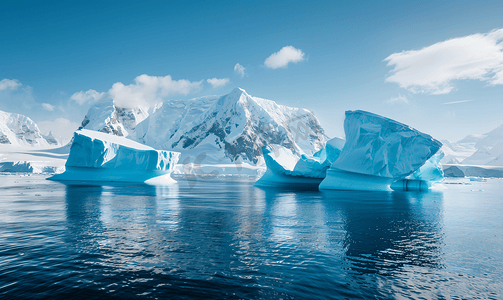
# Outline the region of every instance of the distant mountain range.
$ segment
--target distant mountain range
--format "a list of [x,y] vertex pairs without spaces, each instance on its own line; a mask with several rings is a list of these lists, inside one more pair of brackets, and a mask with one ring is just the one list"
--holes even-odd
[[269,144],[279,144],[297,154],[312,154],[324,147],[327,139],[317,118],[309,110],[278,105],[273,101],[250,96],[242,89],[237,88],[230,93],[221,97],[213,96],[185,100],[165,101],[150,107],[123,108],[115,106],[111,100],[103,101],[90,108],[80,127],[126,137],[158,149],[182,151],[182,163],[184,156],[194,160],[202,155],[206,163],[225,163],[242,161],[255,165],[262,160],[262,147]]
[[50,133],[46,136],[42,135],[36,123],[26,116],[14,113],[11,113],[0,111],[0,145],[9,145],[17,147],[40,147],[45,146],[58,145],[58,141]]
[[[111,99],[102,100],[89,109],[81,125],[82,128],[123,136],[158,149],[170,150],[182,152],[181,163],[225,164],[243,162],[253,165],[262,164],[262,147],[269,144],[281,145],[297,154],[312,154],[324,147],[327,138],[317,118],[309,110],[278,105],[273,101],[251,96],[238,87],[225,96],[209,96],[185,100],[171,100],[158,103],[150,107],[139,106],[132,108],[116,107]],[[454,164],[496,166],[503,166],[503,125],[487,133],[480,135],[472,134],[457,142],[443,140],[444,164]],[[58,141],[51,134],[44,136],[34,122],[24,115],[0,111],[0,145],[10,145],[14,147],[46,147],[58,145]]]
[[443,150],[446,155],[445,156],[442,162],[450,164],[478,165],[499,166],[503,166],[503,124],[495,129],[485,134],[479,135],[472,134],[459,141],[454,143],[447,141],[442,141],[444,145]]

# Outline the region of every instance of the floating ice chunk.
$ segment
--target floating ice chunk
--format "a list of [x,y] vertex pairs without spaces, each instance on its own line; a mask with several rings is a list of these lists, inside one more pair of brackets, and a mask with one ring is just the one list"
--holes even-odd
[[308,156],[304,154],[299,155],[295,154],[290,150],[280,145],[270,145],[263,148],[263,154],[267,169],[266,173],[255,183],[255,186],[278,187],[315,188],[319,185],[322,180],[326,175],[326,171],[334,161],[338,158],[345,140],[339,138],[335,138],[328,141],[325,147],[312,156]]
[[49,179],[58,180],[103,181],[144,182],[166,183],[175,182],[171,179],[170,174],[174,169],[179,157],[179,153],[161,150],[156,150],[152,148],[125,138],[89,130],[82,129],[74,133],[74,139],[71,147],[69,156],[65,165],[66,169],[64,173],[53,176]]
[[389,190],[392,182],[406,177],[417,170],[431,157],[439,150],[442,144],[430,136],[401,123],[375,114],[363,111],[347,111],[344,126],[346,137],[346,142],[338,159],[331,165],[326,177],[320,185],[320,189],[372,190]]

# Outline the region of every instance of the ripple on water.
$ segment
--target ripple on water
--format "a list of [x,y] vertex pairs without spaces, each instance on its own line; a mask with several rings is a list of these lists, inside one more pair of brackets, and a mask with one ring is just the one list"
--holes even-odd
[[496,217],[503,207],[503,200],[494,181],[477,182],[468,188],[483,189],[487,199],[471,192],[462,184],[440,192],[405,193],[287,191],[254,188],[249,182],[198,181],[194,186],[181,182],[177,186],[165,188],[131,185],[109,186],[67,186],[35,176],[25,178],[5,176],[0,188],[0,298],[39,299],[158,298],[181,299],[336,299],[452,298],[497,299],[502,297],[502,225]]

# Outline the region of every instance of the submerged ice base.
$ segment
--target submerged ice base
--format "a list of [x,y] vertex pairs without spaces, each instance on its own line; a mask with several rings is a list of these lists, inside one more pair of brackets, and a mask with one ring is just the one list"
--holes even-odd
[[130,140],[125,138],[88,130],[79,130],[74,133],[74,139],[71,147],[69,156],[65,165],[66,169],[64,173],[55,175],[48,179],[63,181],[69,180],[74,181],[89,181],[128,182],[162,184],[169,184],[175,182],[170,176],[179,158],[179,153],[175,152],[154,149],[145,145]]
[[[326,177],[320,185],[319,189],[362,190],[373,190],[390,191],[392,182],[401,180],[414,173],[440,149],[442,143],[428,135],[399,122],[371,113],[363,111],[347,111],[344,126],[346,137],[346,142],[338,159],[331,165]],[[424,170],[423,175],[427,177],[435,177],[432,171],[435,166],[432,165]]]
[[334,169],[327,170],[327,175],[324,180],[320,183],[319,188],[321,190],[333,189],[334,190],[356,190],[379,191],[390,191],[392,190],[390,186],[395,180],[392,178],[382,177],[358,173]]

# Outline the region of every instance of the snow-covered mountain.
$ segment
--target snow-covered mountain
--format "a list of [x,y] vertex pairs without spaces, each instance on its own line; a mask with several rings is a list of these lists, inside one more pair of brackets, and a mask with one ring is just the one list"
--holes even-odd
[[262,158],[262,147],[269,144],[279,144],[295,153],[313,154],[325,145],[326,137],[318,120],[313,113],[305,109],[288,107],[277,104],[273,101],[250,96],[242,89],[237,88],[230,93],[221,97],[213,96],[185,100],[169,101],[159,103],[149,108],[139,107],[128,109],[116,107],[111,100],[99,103],[91,108],[82,123],[82,128],[90,129],[126,137],[158,149],[182,151],[182,164],[184,156],[198,157],[208,163],[221,163],[243,161],[256,165]]
[[495,129],[485,134],[472,134],[457,142],[453,143],[446,141],[443,148],[446,155],[443,162],[446,163],[460,163],[466,165],[478,165],[499,166],[503,166],[503,124]]
[[14,113],[11,113],[0,111],[0,145],[10,145],[16,147],[20,147],[31,146],[35,147],[40,146],[44,146],[57,145],[57,142],[51,134],[45,137],[43,136],[35,122],[26,116]]

